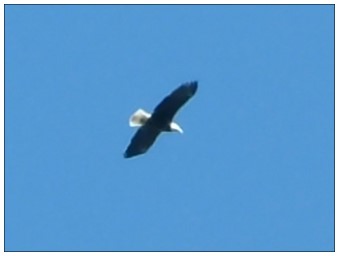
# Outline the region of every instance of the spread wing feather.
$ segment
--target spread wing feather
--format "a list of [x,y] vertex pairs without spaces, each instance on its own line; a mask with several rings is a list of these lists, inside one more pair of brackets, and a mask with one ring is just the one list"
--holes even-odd
[[186,83],[180,86],[169,95],[162,100],[156,107],[152,115],[153,119],[160,119],[165,121],[169,121],[172,120],[177,111],[195,94],[197,90],[197,86],[198,86],[196,81],[192,82]]
[[150,125],[147,122],[146,124],[140,127],[132,138],[130,143],[124,154],[124,158],[129,158],[137,155],[145,153],[152,145],[155,141],[157,137],[160,133],[160,130],[155,127]]

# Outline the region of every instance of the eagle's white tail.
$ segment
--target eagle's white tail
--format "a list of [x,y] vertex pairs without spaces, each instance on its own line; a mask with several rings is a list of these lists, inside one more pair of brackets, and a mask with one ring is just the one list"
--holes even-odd
[[129,125],[132,127],[136,127],[144,125],[149,118],[150,118],[151,114],[148,113],[142,109],[138,109],[130,118],[129,121]]

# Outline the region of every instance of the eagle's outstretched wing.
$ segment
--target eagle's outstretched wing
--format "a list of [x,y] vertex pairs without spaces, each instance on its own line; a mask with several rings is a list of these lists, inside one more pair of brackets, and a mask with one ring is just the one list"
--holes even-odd
[[161,131],[155,127],[146,123],[146,124],[140,127],[135,134],[131,140],[131,141],[124,154],[124,158],[128,158],[145,153],[152,145]]
[[195,94],[197,90],[198,84],[195,80],[194,82],[191,82],[183,84],[176,89],[169,95],[162,100],[156,107],[152,115],[152,118],[156,120],[168,122],[171,121],[178,110]]

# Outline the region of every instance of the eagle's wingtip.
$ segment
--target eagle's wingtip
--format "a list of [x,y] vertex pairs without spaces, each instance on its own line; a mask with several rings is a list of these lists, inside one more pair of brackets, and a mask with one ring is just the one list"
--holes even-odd
[[127,152],[126,150],[123,155],[124,158],[129,158],[130,157]]
[[197,91],[198,85],[198,81],[193,81],[192,84],[193,89],[194,93]]
[[193,81],[189,82],[184,85],[188,86],[186,87],[189,88],[189,92],[190,96],[193,96],[196,92],[198,88],[198,81]]

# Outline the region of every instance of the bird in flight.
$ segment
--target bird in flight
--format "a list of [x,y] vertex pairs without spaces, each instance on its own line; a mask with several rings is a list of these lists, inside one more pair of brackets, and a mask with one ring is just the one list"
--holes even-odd
[[198,82],[194,81],[192,82],[184,83],[176,89],[169,95],[166,97],[157,105],[152,114],[148,113],[142,109],[138,109],[129,119],[129,125],[132,127],[139,127],[139,128],[131,140],[124,154],[124,158],[129,158],[146,153],[155,141],[158,135],[162,132],[176,132],[183,133],[183,131],[179,125],[172,121],[177,111],[196,93],[198,86]]

